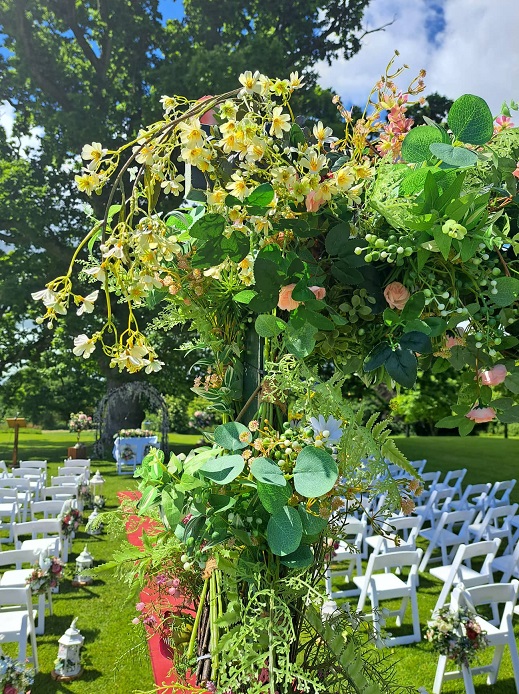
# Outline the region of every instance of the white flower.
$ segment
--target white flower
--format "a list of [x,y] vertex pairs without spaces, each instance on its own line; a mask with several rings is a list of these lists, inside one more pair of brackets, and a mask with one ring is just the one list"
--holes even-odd
[[81,334],[74,338],[74,344],[73,353],[77,356],[82,356],[86,359],[92,354],[95,349],[95,343],[93,339],[88,337],[86,334]]
[[31,293],[32,299],[37,301],[41,300],[47,308],[48,307],[52,306],[56,303],[58,295],[54,292],[48,288],[35,292]]
[[94,266],[83,271],[93,277],[99,281],[103,283],[106,278],[106,274],[104,269],[100,266]]
[[309,420],[311,426],[314,432],[314,436],[320,436],[326,439],[326,443],[337,443],[342,436],[342,429],[340,428],[341,422],[332,416],[325,420],[322,414],[318,418],[312,417]]
[[87,170],[84,174],[75,176],[75,180],[79,191],[82,192],[86,192],[89,196],[102,182],[102,181],[98,174],[92,171]]
[[99,294],[99,290],[96,290],[85,297],[79,297],[83,301],[79,307],[76,312],[78,316],[82,315],[84,313],[92,313],[94,309],[94,303],[97,299]]
[[262,81],[259,79],[263,77],[259,72],[260,71],[255,71],[254,74],[250,71],[246,71],[240,75],[238,79],[243,86],[243,87],[240,91],[239,95],[242,96],[246,94],[261,93],[262,89]]
[[88,168],[89,170],[94,171],[98,168],[103,156],[106,154],[107,150],[102,147],[101,143],[97,142],[93,142],[91,145],[87,144],[84,145],[81,154],[82,159],[89,161]]
[[184,189],[183,185],[180,183],[185,179],[180,173],[173,178],[168,180],[162,181],[161,186],[163,189],[165,194],[179,195]]
[[303,87],[304,83],[302,82],[302,78],[300,78],[298,72],[292,72],[291,71],[290,76],[289,84],[292,89],[298,89]]
[[146,364],[145,371],[145,373],[150,374],[154,372],[158,372],[162,367],[165,363],[159,360],[154,359],[152,360],[143,360]]
[[124,259],[124,255],[123,242],[119,241],[111,247],[105,244],[100,246],[100,248],[103,254],[103,257],[108,258],[112,257],[120,259]]
[[282,113],[282,106],[278,106],[273,109],[272,117],[272,121],[270,129],[269,134],[279,138],[283,137],[283,131],[287,131],[290,130],[290,115],[286,113]]
[[313,130],[313,134],[316,139],[319,143],[319,144],[323,144],[333,133],[332,129],[328,127],[324,127],[322,122],[320,121],[314,125]]

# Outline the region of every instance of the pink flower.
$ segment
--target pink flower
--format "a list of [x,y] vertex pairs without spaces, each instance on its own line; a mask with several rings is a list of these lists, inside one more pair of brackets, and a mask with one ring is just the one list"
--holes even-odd
[[168,594],[173,597],[177,598],[180,597],[180,591],[177,589],[179,588],[171,587],[168,590]]
[[496,134],[506,129],[513,128],[514,124],[509,116],[501,115],[495,119],[494,134]]
[[309,287],[309,288],[314,294],[316,299],[319,300],[323,300],[326,295],[326,289],[322,287],[314,286]]
[[[211,109],[206,112],[200,117],[200,123],[204,125],[215,125],[217,121],[214,116],[215,110]],[[198,103],[205,101],[212,98],[212,95],[205,95],[198,100]]]
[[177,578],[176,578],[172,580],[172,585],[174,588],[178,588],[180,585],[180,580]]
[[463,341],[461,337],[446,336],[446,346],[449,350],[456,346],[461,346],[463,345]]
[[305,201],[307,212],[317,212],[321,205],[323,204],[323,200],[317,197],[316,191],[311,190],[307,195]]
[[283,310],[291,311],[297,308],[301,303],[292,299],[292,293],[296,285],[294,284],[290,284],[280,289],[278,304],[277,304],[280,309]]
[[3,694],[18,694],[18,689],[14,687],[14,686],[10,684],[6,684],[3,689]]
[[138,611],[142,611],[145,609],[146,605],[144,602],[138,602],[135,607],[136,610]]
[[136,617],[131,620],[132,622],[132,624],[136,625],[140,624],[140,619],[137,617]]
[[51,564],[51,572],[56,574],[61,573],[62,569],[62,566],[59,564],[55,562]]
[[484,423],[492,421],[496,417],[496,412],[493,408],[489,407],[475,407],[469,412],[465,416],[476,423]]
[[478,374],[480,381],[482,385],[491,386],[495,386],[503,383],[506,378],[507,374],[507,369],[505,365],[501,364],[497,364],[492,368],[488,370],[479,370]]
[[384,296],[389,306],[394,309],[402,310],[410,297],[410,293],[406,287],[399,282],[392,282],[384,289]]
[[519,178],[519,162],[517,162],[517,168],[511,174],[517,178]]

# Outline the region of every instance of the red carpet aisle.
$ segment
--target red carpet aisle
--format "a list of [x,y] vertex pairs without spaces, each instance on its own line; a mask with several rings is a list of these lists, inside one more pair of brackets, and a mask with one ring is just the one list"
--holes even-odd
[[[148,643],[155,684],[161,687],[160,694],[176,694],[182,692],[199,692],[203,694],[203,690],[194,687],[188,690],[176,686],[176,680],[174,671],[172,667],[172,661],[164,654],[168,651],[158,633],[148,636]],[[142,546],[142,532],[152,528],[152,522],[148,519],[144,522],[136,516],[130,516],[127,522],[127,536],[130,543],[137,547]],[[140,593],[140,601],[146,604],[153,601],[154,593],[154,588],[150,586]],[[139,497],[139,492],[126,491],[118,494],[120,504],[125,498],[134,499]],[[181,600],[170,597],[171,605],[176,606],[180,604]]]

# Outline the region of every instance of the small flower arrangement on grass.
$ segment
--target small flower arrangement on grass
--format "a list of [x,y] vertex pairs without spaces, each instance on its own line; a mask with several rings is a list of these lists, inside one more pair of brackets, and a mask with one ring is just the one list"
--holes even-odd
[[80,512],[76,509],[70,509],[66,514],[61,517],[61,528],[62,532],[65,537],[69,537],[72,533],[77,531],[82,521],[82,517]]
[[461,608],[454,613],[448,607],[444,607],[436,614],[435,618],[428,623],[428,628],[425,635],[427,640],[432,644],[434,650],[452,660],[460,667],[464,666],[469,667],[475,658],[477,653],[488,646],[486,635],[477,621],[477,614],[469,609]]
[[54,556],[49,558],[42,558],[39,562],[34,564],[32,574],[26,580],[26,584],[30,586],[33,594],[45,594],[49,588],[56,588],[64,577],[64,563],[57,557]]
[[69,419],[69,431],[77,433],[77,442],[81,441],[80,440],[80,436],[82,431],[87,430],[92,428],[92,417],[81,411],[77,413],[71,413]]
[[3,694],[25,694],[34,681],[34,673],[33,669],[28,667],[24,664],[5,654],[0,654],[0,692]]
[[114,438],[132,438],[151,437],[155,435],[153,431],[139,428],[133,429],[121,429],[118,433],[114,435]]

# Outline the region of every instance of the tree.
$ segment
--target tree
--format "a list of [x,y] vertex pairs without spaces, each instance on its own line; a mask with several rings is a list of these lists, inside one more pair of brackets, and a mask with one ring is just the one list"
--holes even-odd
[[[0,133],[0,310],[4,316],[0,330],[0,373],[37,360],[52,344],[49,330],[36,324],[31,292],[40,289],[51,275],[65,271],[73,243],[87,227],[84,205],[73,184],[72,169],[80,165],[78,155],[84,143],[98,141],[112,148],[136,135],[141,125],[160,116],[160,95],[177,92],[191,98],[236,87],[238,74],[245,69],[258,69],[283,77],[295,69],[303,73],[307,88],[296,107],[309,116],[336,115],[330,93],[318,87],[313,66],[316,60],[330,60],[340,54],[349,57],[360,49],[362,16],[370,0],[300,0],[296,9],[290,0],[185,0],[184,19],[163,21],[158,9],[158,0],[0,0],[0,31],[4,50],[0,56],[0,101],[7,101],[15,110],[14,134],[18,139],[40,129],[40,147],[29,155]],[[88,328],[77,328],[74,316],[66,322],[72,335]],[[104,197],[89,200],[96,214],[102,209]],[[115,384],[120,381],[104,360],[101,366]]]

